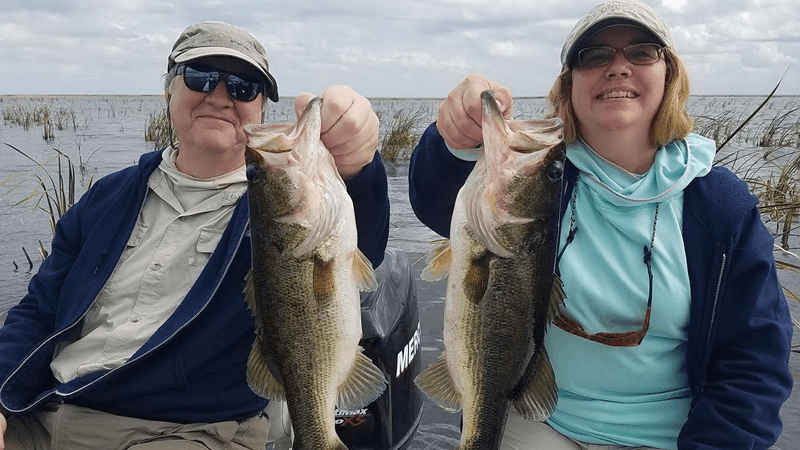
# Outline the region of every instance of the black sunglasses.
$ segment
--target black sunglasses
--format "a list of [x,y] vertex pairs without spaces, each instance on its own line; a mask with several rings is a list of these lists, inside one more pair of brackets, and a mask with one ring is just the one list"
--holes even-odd
[[606,46],[594,46],[581,49],[577,53],[577,67],[582,68],[597,68],[605,66],[611,63],[618,51],[622,51],[626,59],[631,63],[635,65],[648,65],[653,64],[659,61],[664,47],[658,44],[652,43],[642,43],[628,46],[622,49],[618,49]]
[[209,66],[197,64],[184,64],[177,67],[177,74],[182,76],[185,86],[189,89],[196,92],[212,92],[216,87],[221,79],[225,79],[225,85],[229,94],[233,99],[245,102],[253,101],[260,93],[267,93],[272,86],[268,82],[245,74],[229,72]]

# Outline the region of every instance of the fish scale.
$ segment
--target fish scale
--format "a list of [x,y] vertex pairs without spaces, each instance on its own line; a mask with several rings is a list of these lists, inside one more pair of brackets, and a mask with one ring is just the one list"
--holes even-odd
[[503,117],[491,92],[487,91],[482,94],[484,150],[458,194],[451,222],[450,240],[432,252],[421,278],[432,281],[448,276],[443,328],[444,354],[415,379],[417,385],[438,405],[449,411],[462,411],[462,433],[458,449],[496,449],[500,446],[507,416],[512,404],[527,419],[543,421],[553,412],[557,399],[555,379],[543,342],[545,333],[564,295],[559,281],[553,272],[556,251],[564,153],[561,119],[545,121],[515,121],[512,128]]

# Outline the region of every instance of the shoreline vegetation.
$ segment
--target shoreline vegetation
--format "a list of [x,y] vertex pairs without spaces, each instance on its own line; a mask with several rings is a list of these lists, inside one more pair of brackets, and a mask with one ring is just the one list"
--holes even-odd
[[[762,100],[764,96],[692,96],[705,99],[703,110],[690,111],[695,120],[695,132],[716,141],[718,146],[733,137],[729,146],[718,154],[715,164],[725,166],[744,180],[759,199],[759,207],[766,224],[775,239],[776,254],[780,255],[779,269],[793,272],[793,277],[800,276],[800,133],[800,96],[783,96],[798,99],[784,102],[782,107],[759,111],[758,120],[750,122],[754,115],[735,100],[742,98]],[[84,160],[78,147],[78,157],[72,159],[65,153],[53,147],[53,154],[45,161],[37,161],[24,149],[5,143],[5,151],[16,151],[32,162],[31,171],[16,173],[0,181],[0,198],[25,187],[26,178],[35,182],[35,189],[11,207],[29,204],[42,211],[51,226],[75,201],[76,173],[86,176],[88,159]],[[42,128],[42,140],[49,144],[61,132],[85,133],[91,126],[90,119],[82,118],[71,108],[52,102],[34,100],[65,98],[140,99],[147,96],[107,95],[0,95],[0,106],[5,127]],[[385,162],[407,161],[423,130],[435,119],[438,108],[438,99],[423,99],[417,102],[404,99],[371,99],[381,123],[378,150]],[[145,120],[142,138],[157,150],[168,146],[171,128],[167,122],[166,109],[162,109]],[[542,117],[545,113],[543,97],[528,97],[531,102],[520,111],[515,107],[515,118],[524,119]],[[124,100],[121,106],[112,104],[101,113],[109,117],[124,116],[129,103]],[[784,288],[788,301],[800,301],[800,296]],[[280,115],[274,113],[265,120],[271,122],[282,120]],[[43,260],[47,252],[40,242],[38,250]],[[34,101],[19,103],[9,99],[30,99]],[[515,98],[515,106],[523,103],[526,98]],[[756,111],[760,110],[768,101],[763,101]],[[421,105],[410,109],[406,104]],[[766,99],[783,97],[775,94]],[[800,321],[795,320],[795,324],[800,330]],[[798,346],[792,349],[800,354]],[[292,98],[281,98],[290,102]]]
[[[800,213],[800,102],[787,102],[782,109],[761,113],[761,122],[748,124],[754,114],[744,118],[746,113],[731,107],[733,96],[725,96],[707,103],[704,110],[692,112],[695,122],[695,132],[716,141],[718,145],[728,141],[734,134],[739,148],[748,148],[749,152],[735,151],[718,158],[716,164],[726,166],[748,183],[752,192],[760,198],[762,211],[769,225],[774,226],[776,240],[784,252],[800,250],[790,246],[790,239],[800,225],[794,226],[795,219]],[[389,106],[388,110],[375,108],[381,124],[378,149],[383,159],[389,162],[407,160],[423,131],[435,118],[438,107],[436,100],[426,99],[420,108],[398,107],[399,102],[413,99],[380,100]],[[32,102],[28,104],[13,102],[3,106],[4,98],[48,99],[72,96],[34,96],[0,95],[0,104],[4,126],[21,126],[26,130],[41,126],[43,140],[49,143],[54,141],[56,133],[70,129],[74,132],[84,132],[90,126],[88,118],[82,120],[72,108],[46,102]],[[153,151],[163,148],[170,143],[169,133],[174,131],[168,124],[165,108],[157,113],[150,113],[144,124],[143,141],[153,143]],[[543,98],[531,97],[540,100],[540,106],[514,112],[518,119],[541,117],[545,114]],[[66,158],[65,166],[71,172],[76,168],[67,155],[54,148],[61,176],[61,158]],[[36,164],[36,169],[50,176],[45,166],[32,159],[25,151],[6,144]],[[43,187],[42,179],[34,173],[39,180],[40,195],[59,197],[50,192],[55,186]],[[107,98],[142,98],[131,96],[82,95],[71,97]],[[116,116],[117,110],[126,108],[127,102],[120,106],[111,105],[107,113],[110,118]],[[78,167],[83,174],[85,167],[78,146]],[[770,95],[755,111],[760,110],[774,96]],[[0,188],[11,180],[0,180]],[[514,103],[519,105],[524,99]],[[750,98],[759,96],[740,96]]]

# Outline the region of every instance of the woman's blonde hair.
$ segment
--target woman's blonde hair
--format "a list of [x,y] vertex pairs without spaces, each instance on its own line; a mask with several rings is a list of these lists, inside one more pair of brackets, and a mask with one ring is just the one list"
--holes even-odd
[[[694,122],[688,113],[687,106],[690,93],[690,83],[687,69],[675,52],[670,48],[664,48],[664,59],[667,66],[664,97],[651,125],[650,132],[651,143],[659,147],[673,141],[685,138],[694,128]],[[560,117],[564,122],[564,140],[568,143],[577,140],[577,120],[571,100],[572,88],[572,73],[574,69],[566,68],[555,80],[548,95],[548,101],[550,109],[548,117]]]

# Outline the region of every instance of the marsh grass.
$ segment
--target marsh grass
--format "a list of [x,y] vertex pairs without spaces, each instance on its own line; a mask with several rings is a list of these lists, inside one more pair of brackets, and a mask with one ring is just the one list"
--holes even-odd
[[777,116],[770,121],[761,131],[761,135],[758,139],[758,147],[800,147],[800,117],[792,124],[790,119],[800,108],[793,108],[785,113]]
[[[391,118],[388,123],[383,126],[380,141],[380,154],[383,159],[389,161],[395,161],[399,159],[408,159],[420,136],[419,125],[425,112],[417,110],[399,109]],[[383,122],[382,117],[378,117]]]
[[3,109],[3,117],[4,125],[10,125],[21,126],[26,130],[36,126],[43,126],[43,139],[47,142],[52,142],[55,138],[55,130],[63,131],[71,125],[74,131],[78,129],[76,114],[71,108],[58,108],[52,109],[47,106],[28,106],[16,104]]
[[[51,233],[55,234],[55,224],[75,202],[75,196],[76,178],[75,167],[69,156],[54,147],[55,155],[47,160],[41,163],[13,145],[6,143],[6,145],[35,164],[35,169],[29,173],[36,181],[36,186],[31,192],[15,203],[10,207],[12,208],[32,203],[34,208],[44,212],[49,222]],[[12,182],[25,174],[15,173],[0,182],[0,186],[10,185],[4,196],[23,187],[26,179],[11,185]],[[38,241],[38,250],[43,260],[49,255],[41,241]],[[86,184],[86,190],[90,188],[92,181],[91,176]],[[48,165],[55,162],[56,169],[48,169]],[[24,253],[30,264],[30,258],[23,246]]]
[[151,113],[145,124],[145,142],[154,142],[154,150],[159,150],[164,148],[170,144],[170,133],[172,133],[173,141],[177,142],[178,138],[173,127],[170,126],[165,109],[154,115]]

